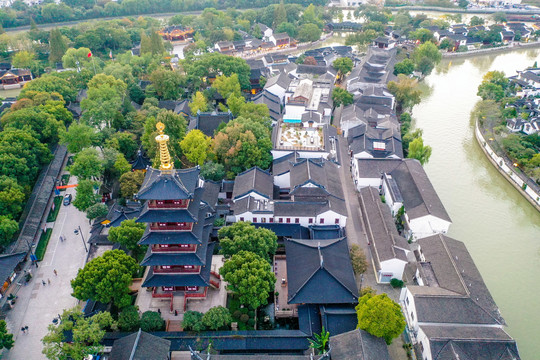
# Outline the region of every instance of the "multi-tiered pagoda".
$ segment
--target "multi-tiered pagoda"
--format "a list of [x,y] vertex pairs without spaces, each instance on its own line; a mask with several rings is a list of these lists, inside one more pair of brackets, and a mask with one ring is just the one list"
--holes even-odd
[[137,222],[147,223],[147,228],[139,244],[149,246],[141,265],[149,267],[142,286],[152,288],[156,297],[193,294],[206,295],[207,287],[217,282],[210,280],[211,266],[214,243],[209,244],[209,236],[215,216],[210,206],[203,202],[204,182],[199,176],[199,168],[174,169],[167,146],[169,137],[163,134],[164,126],[161,122],[156,126],[160,134],[155,138],[159,146],[161,164],[159,170],[149,167],[142,185],[137,195],[137,199],[146,201]]

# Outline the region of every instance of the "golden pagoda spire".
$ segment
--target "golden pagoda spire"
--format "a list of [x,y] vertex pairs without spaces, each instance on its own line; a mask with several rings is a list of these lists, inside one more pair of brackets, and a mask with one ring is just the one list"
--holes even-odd
[[163,171],[169,171],[173,169],[173,165],[171,162],[170,154],[168,148],[167,143],[169,139],[169,136],[164,134],[163,131],[165,129],[165,125],[161,122],[158,122],[156,125],[157,130],[159,131],[159,135],[154,138],[159,145],[160,159],[161,164],[159,169]]

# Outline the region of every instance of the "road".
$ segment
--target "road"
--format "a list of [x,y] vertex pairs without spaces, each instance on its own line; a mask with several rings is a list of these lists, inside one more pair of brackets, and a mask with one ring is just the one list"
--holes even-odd
[[[32,267],[33,278],[27,285],[22,287],[18,293],[19,298],[13,309],[8,314],[6,319],[9,329],[14,333],[15,343],[14,347],[5,354],[5,358],[12,360],[30,359],[34,360],[43,359],[41,339],[46,335],[48,326],[64,309],[74,307],[78,301],[71,296],[71,287],[70,282],[76,275],[79,268],[83,266],[86,260],[86,252],[80,235],[74,234],[74,229],[80,225],[86,241],[88,239],[90,226],[84,212],[78,211],[72,204],[68,206],[61,206],[44,259],[38,264],[38,268]],[[28,334],[23,334],[20,328],[27,325],[29,329]],[[65,190],[75,196],[75,188]],[[71,176],[70,184],[76,183],[77,179]],[[62,235],[67,239],[62,242],[58,239]],[[58,275],[53,274],[55,269]],[[53,224],[49,223],[48,228]]]

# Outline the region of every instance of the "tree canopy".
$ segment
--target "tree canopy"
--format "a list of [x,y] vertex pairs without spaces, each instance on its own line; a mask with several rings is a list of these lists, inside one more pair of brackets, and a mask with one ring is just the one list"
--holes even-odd
[[402,74],[399,74],[397,80],[398,81],[390,81],[387,86],[389,91],[395,96],[397,102],[401,105],[402,109],[409,109],[420,102],[420,97],[421,93],[418,87],[418,82],[416,79],[412,79]]
[[120,184],[120,190],[122,197],[127,198],[132,198],[134,194],[138,192],[144,180],[145,176],[143,172],[139,171],[134,171],[132,172],[127,172],[122,174],[119,180]]
[[76,278],[71,281],[73,292],[72,296],[80,300],[87,300],[89,299],[106,303],[112,302],[120,308],[127,306],[131,304],[131,298],[129,295],[129,289],[132,279],[138,268],[136,261],[121,250],[110,250],[105,252],[102,256],[95,258],[86,264],[84,268],[79,270]]
[[100,197],[94,190],[98,183],[94,181],[90,180],[80,180],[76,189],[76,195],[73,204],[78,210],[82,211],[86,211],[90,207],[99,201]]
[[96,149],[92,148],[85,148],[78,153],[75,157],[73,163],[69,168],[70,173],[75,176],[83,180],[94,179],[99,179],[103,174],[104,170],[103,161],[99,153]]
[[339,87],[335,87],[332,92],[332,101],[333,99],[334,106],[338,107],[342,104],[345,106],[352,104],[354,99],[353,100],[353,95],[346,90],[346,89]]
[[258,228],[247,222],[237,222],[232,225],[221,228],[218,232],[222,252],[227,259],[243,250],[252,252],[256,254],[270,262],[277,248],[277,236],[271,230],[263,228]]
[[194,130],[189,131],[185,137],[180,143],[180,146],[183,154],[190,163],[195,164],[202,165],[206,159],[210,151],[212,140],[211,138],[207,136],[201,131],[197,129],[192,129]]
[[[49,360],[66,359],[82,359],[90,355],[102,351],[103,347],[100,343],[108,329],[116,329],[116,323],[109,312],[100,312],[86,319],[79,307],[75,308],[64,310],[61,316],[58,325],[52,324],[48,325],[48,332],[42,340],[44,346],[42,352]],[[66,335],[72,334],[71,342],[67,342]]]
[[215,331],[224,328],[228,328],[232,321],[232,318],[228,309],[222,306],[216,306],[209,309],[202,317],[202,324],[210,329]]
[[13,334],[10,334],[7,329],[7,325],[5,320],[0,320],[0,350],[5,349],[3,348],[10,349],[14,346]]
[[124,220],[119,227],[114,227],[110,228],[108,238],[111,242],[120,244],[131,250],[138,248],[138,243],[141,239],[146,227],[145,223],[138,223],[132,219],[130,220]]
[[385,294],[376,295],[366,294],[359,299],[359,303],[356,307],[358,322],[357,328],[364,330],[375,336],[384,338],[387,344],[389,344],[404,331],[406,324],[404,316],[399,305],[393,301]]
[[353,62],[350,58],[346,57],[342,57],[337,59],[333,62],[332,66],[342,74],[346,74],[353,70]]
[[251,252],[245,251],[240,251],[227,260],[219,272],[227,282],[230,289],[237,294],[241,303],[255,309],[262,305],[267,304],[269,294],[273,291],[275,280],[276,280],[269,263],[263,258]]

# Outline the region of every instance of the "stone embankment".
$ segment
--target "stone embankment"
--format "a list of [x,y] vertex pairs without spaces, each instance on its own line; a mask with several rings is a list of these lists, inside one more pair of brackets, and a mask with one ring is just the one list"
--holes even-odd
[[511,161],[507,158],[503,156],[499,156],[486,140],[482,132],[477,123],[475,125],[475,137],[482,150],[490,161],[501,174],[540,212],[540,189],[531,179],[521,173],[517,172]]
[[536,42],[522,43],[513,43],[509,45],[499,47],[474,50],[462,52],[447,52],[441,54],[445,58],[465,57],[472,56],[481,55],[495,53],[499,53],[530,48],[536,48],[540,47],[540,41],[534,41]]

